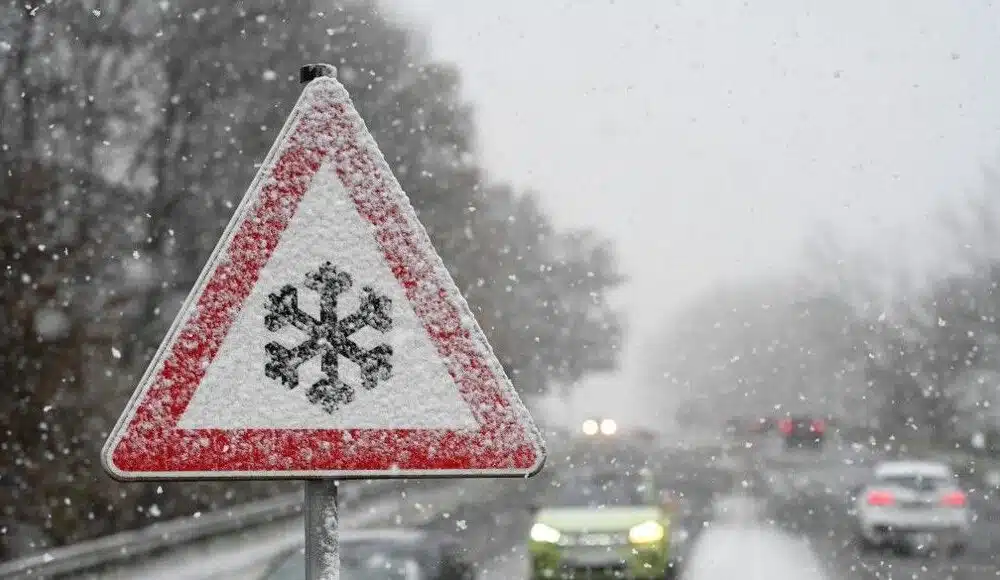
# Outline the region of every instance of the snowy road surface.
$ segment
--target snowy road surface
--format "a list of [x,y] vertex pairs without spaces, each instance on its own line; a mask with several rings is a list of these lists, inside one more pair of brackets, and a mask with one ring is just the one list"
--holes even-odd
[[[761,518],[766,515],[753,500],[741,497],[730,497],[720,499],[716,514],[718,518],[695,542],[690,553],[688,565],[682,577],[686,580],[728,580],[736,578],[754,580],[823,580],[829,579],[824,565],[808,543],[765,523]],[[525,527],[514,526],[502,535],[495,534],[481,555],[485,557],[480,580],[527,580],[528,565],[523,541]]]
[[[757,504],[731,498],[716,502],[716,518],[696,542],[690,555],[685,580],[711,580],[726,578],[785,580],[981,580],[1000,578],[1000,502],[974,489],[970,494],[972,506],[978,516],[967,554],[943,565],[936,562],[890,554],[861,558],[854,547],[851,521],[846,512],[842,494],[867,473],[867,466],[876,458],[848,449],[833,447],[819,454],[793,454],[777,462],[758,461],[769,474],[797,482],[783,493],[774,493],[764,485],[750,491],[759,495]],[[505,497],[493,505],[478,506],[482,513],[466,513],[471,531],[484,548],[475,555],[483,564],[483,580],[520,580],[528,577],[524,543],[528,522],[527,512],[508,502],[521,500]],[[707,468],[704,458],[690,457],[683,460],[675,458],[668,463],[708,489],[719,472]],[[488,523],[495,513],[507,514],[505,524],[491,529]],[[740,467],[735,465],[737,490],[741,476],[753,480],[755,473],[740,473]],[[484,521],[487,532],[473,522]]]
[[[698,466],[686,461],[678,464],[706,495],[693,500],[715,504],[714,521],[693,543],[691,556],[702,558],[700,576],[684,576],[693,580],[712,580],[735,577],[731,575],[715,576],[722,573],[721,569],[711,568],[711,562],[717,559],[730,560],[748,552],[744,549],[736,553],[736,544],[753,545],[762,558],[758,563],[762,574],[767,569],[788,569],[788,579],[821,580],[825,576],[801,576],[803,570],[819,569],[818,559],[804,542],[794,540],[785,533],[765,523],[767,513],[762,504],[754,499],[737,496],[713,497],[718,471],[706,468],[699,460]],[[456,519],[465,522],[464,536],[474,560],[480,563],[480,580],[525,580],[529,578],[525,542],[530,522],[530,516],[525,506],[532,495],[530,491],[513,491],[488,503],[466,506],[429,526],[454,532]],[[797,559],[785,562],[776,555],[789,550],[797,554]],[[772,576],[759,576],[771,580],[784,580],[784,576]]]
[[[695,454],[667,457],[666,468],[694,483],[688,488],[705,494],[693,500],[714,503],[715,519],[692,545],[684,580],[748,579],[793,580],[997,580],[1000,557],[1000,503],[975,492],[971,494],[973,507],[980,515],[968,553],[944,570],[925,560],[890,556],[860,558],[852,544],[851,523],[844,508],[842,493],[864,474],[873,457],[861,457],[852,450],[833,447],[819,454],[793,454],[778,461],[746,461],[712,460]],[[426,526],[460,533],[468,542],[470,553],[480,565],[481,580],[520,580],[528,578],[525,542],[530,519],[526,506],[533,493],[528,489],[512,486],[484,503],[470,504],[432,521]],[[758,495],[756,502],[739,497],[715,497],[721,486],[729,485],[739,493],[741,479],[753,480],[755,464],[774,477],[795,482],[783,493],[776,493],[761,481],[747,491]],[[729,481],[720,483],[720,463],[735,471]]]
[[[689,565],[682,576],[683,580],[728,580],[736,578],[751,580],[826,580],[825,569],[808,544],[773,528],[769,528],[751,520],[721,522],[711,527],[698,539],[691,552]],[[491,558],[484,566],[480,580],[520,580],[528,578],[525,548],[515,540],[514,544]]]
[[827,580],[827,574],[823,565],[806,542],[771,528],[737,523],[725,523],[713,527],[704,534],[693,551],[690,561],[682,577],[685,580],[726,580],[738,578],[748,580]]

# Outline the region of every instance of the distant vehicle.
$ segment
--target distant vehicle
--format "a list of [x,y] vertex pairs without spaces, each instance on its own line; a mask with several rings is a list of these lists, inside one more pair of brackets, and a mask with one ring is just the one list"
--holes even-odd
[[[340,537],[340,580],[475,580],[476,574],[471,563],[465,559],[459,541],[448,535],[420,530],[370,529],[371,530],[342,531]],[[265,578],[269,580],[306,580],[304,549],[300,547],[286,556]]]
[[651,473],[647,471],[637,476],[628,476],[615,472],[596,472],[569,478],[553,489],[540,505],[535,507],[528,545],[533,579],[572,577],[595,577],[649,579],[673,578],[678,562],[673,557],[677,548],[687,540],[687,532],[674,522],[674,497],[657,490]]
[[861,548],[867,551],[892,547],[896,551],[929,551],[943,549],[954,555],[961,553],[965,548],[971,525],[971,514],[966,493],[957,485],[955,475],[948,464],[933,461],[903,460],[880,463],[874,467],[872,481],[859,487],[854,496],[855,505],[854,510]]
[[784,440],[786,449],[822,449],[827,427],[825,419],[806,416],[792,416],[778,419],[777,426]]
[[734,417],[727,420],[725,428],[727,435],[734,436],[756,435],[769,433],[774,428],[774,420],[768,417],[763,417],[752,416],[748,417]]
[[741,434],[744,430],[744,422],[742,418],[734,417],[727,420],[725,426],[725,431],[727,435],[732,436]]
[[584,421],[581,428],[583,434],[590,437],[599,435],[610,436],[615,435],[618,430],[617,422],[609,418],[597,419],[599,418],[592,418]]
[[656,431],[644,428],[634,428],[629,432],[629,436],[638,441],[648,445],[651,445],[656,443],[658,439],[658,435]]
[[769,417],[760,417],[755,420],[751,426],[751,431],[757,433],[769,433],[773,431],[775,427],[775,422],[773,418]]

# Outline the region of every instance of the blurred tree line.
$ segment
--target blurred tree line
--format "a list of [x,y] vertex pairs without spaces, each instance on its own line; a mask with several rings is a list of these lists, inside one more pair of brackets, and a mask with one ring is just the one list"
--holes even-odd
[[[904,247],[894,256],[881,261],[876,252],[849,252],[828,229],[821,228],[807,245],[799,270],[789,274],[772,274],[752,282],[725,284],[696,298],[663,326],[664,331],[648,345],[647,375],[663,408],[673,408],[679,421],[689,426],[710,425],[721,431],[728,418],[745,415],[768,416],[804,412],[831,416],[850,437],[873,440],[882,445],[945,449],[957,448],[975,453],[1000,453],[1000,180],[1000,176],[988,171],[980,194],[952,197],[912,247]],[[927,271],[913,270],[900,263],[917,251],[942,258]]]
[[0,308],[0,371],[6,379],[0,402],[5,424],[0,443],[5,459],[0,476],[0,557],[9,558],[46,543],[63,544],[144,525],[150,520],[210,509],[275,492],[283,484],[116,484],[104,475],[98,461],[100,446],[221,233],[299,93],[298,67],[307,61],[333,63],[515,384],[525,395],[542,394],[556,384],[570,384],[589,372],[614,368],[623,329],[606,296],[622,282],[610,242],[589,231],[556,230],[534,196],[488,178],[476,158],[473,111],[460,95],[460,75],[453,66],[431,60],[422,37],[393,19],[372,0],[300,3],[111,0],[107,2],[7,2],[0,10],[0,140],[0,255],[4,267]]

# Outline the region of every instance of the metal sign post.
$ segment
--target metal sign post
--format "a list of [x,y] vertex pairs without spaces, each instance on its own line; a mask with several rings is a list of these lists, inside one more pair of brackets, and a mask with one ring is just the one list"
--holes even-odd
[[305,533],[305,558],[306,580],[340,580],[338,490],[337,480],[329,479],[311,479],[305,481],[305,503],[304,507]]
[[[310,479],[305,481],[305,491],[304,516],[306,580],[340,580],[338,489],[338,481],[330,479]],[[328,64],[310,64],[300,68],[300,83],[305,84],[319,77],[336,77],[336,68]]]

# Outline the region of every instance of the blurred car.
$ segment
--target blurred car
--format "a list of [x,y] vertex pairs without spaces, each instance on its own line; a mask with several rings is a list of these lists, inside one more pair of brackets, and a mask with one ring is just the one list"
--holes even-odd
[[731,436],[742,434],[744,430],[744,419],[737,417],[732,417],[726,420],[725,429],[726,435]]
[[660,579],[673,577],[678,563],[672,556],[677,545],[686,541],[687,532],[673,523],[673,498],[656,490],[650,471],[637,476],[629,476],[618,473],[602,473],[580,474],[563,481],[535,508],[528,544],[533,579],[562,577]]
[[[340,533],[340,580],[475,580],[476,574],[471,563],[466,560],[460,542],[449,535],[419,530],[372,529],[368,530],[344,531]],[[306,580],[304,548],[300,547],[287,555],[264,577],[268,580]]]
[[751,431],[755,433],[765,434],[770,433],[775,429],[775,422],[773,418],[769,417],[760,417],[753,421],[751,427]]
[[612,436],[616,434],[618,430],[617,422],[613,419],[607,418],[591,418],[582,422],[581,431],[585,436],[591,437],[600,435],[607,436]]
[[638,427],[631,430],[629,434],[632,438],[642,444],[650,447],[655,445],[658,443],[659,437],[658,433],[651,429]]
[[883,462],[875,466],[871,481],[859,487],[854,494],[855,507],[853,511],[859,535],[859,545],[864,550],[892,548],[898,551],[924,551],[942,548],[956,555],[964,550],[970,530],[972,520],[967,495],[957,484],[957,480],[950,466],[941,462],[905,460]]
[[826,421],[820,418],[805,416],[792,416],[782,418],[777,421],[778,428],[784,440],[786,449],[812,449],[817,450],[822,448],[826,432]]
[[769,417],[748,416],[750,417],[740,416],[742,417],[732,417],[726,421],[725,430],[727,435],[732,436],[739,436],[758,435],[770,433],[774,427],[774,420]]

